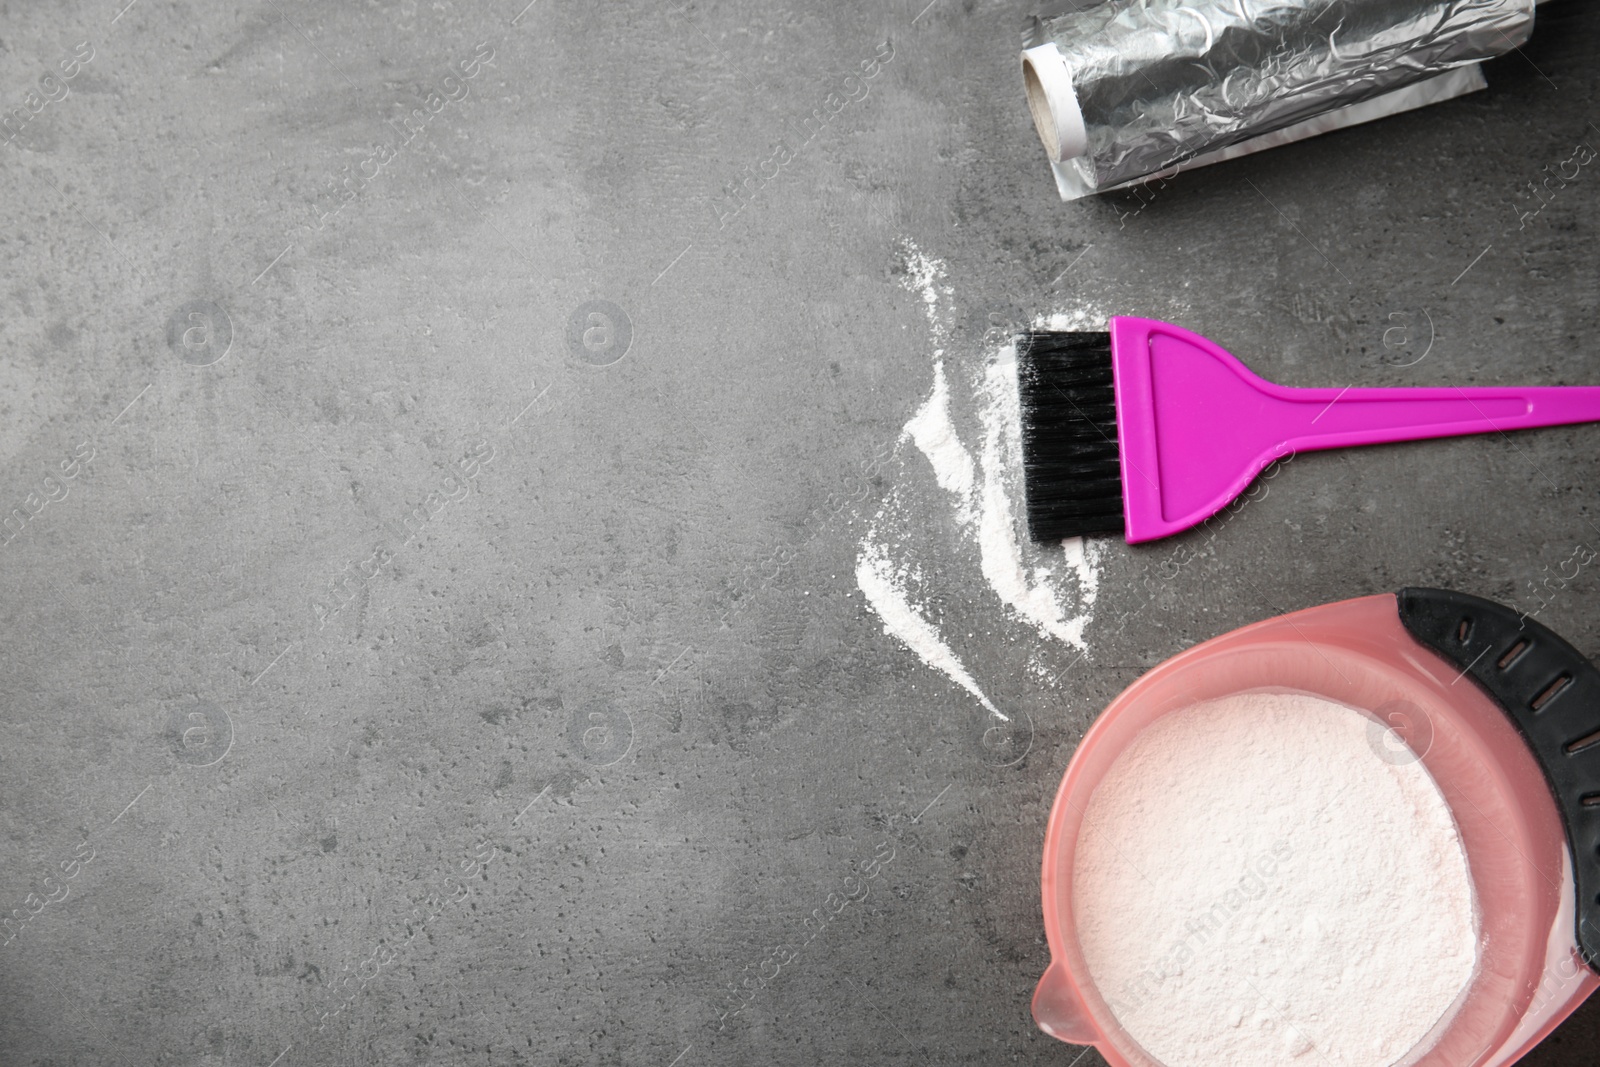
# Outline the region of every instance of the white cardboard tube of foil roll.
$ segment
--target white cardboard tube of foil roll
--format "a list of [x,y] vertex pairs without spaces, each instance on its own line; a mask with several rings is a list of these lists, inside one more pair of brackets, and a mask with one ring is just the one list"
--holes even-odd
[[1082,113],[1072,86],[1071,73],[1058,47],[1052,42],[1023,51],[1022,58],[1026,96],[1034,123],[1051,163],[1060,163],[1083,154],[1087,146],[1087,135]]

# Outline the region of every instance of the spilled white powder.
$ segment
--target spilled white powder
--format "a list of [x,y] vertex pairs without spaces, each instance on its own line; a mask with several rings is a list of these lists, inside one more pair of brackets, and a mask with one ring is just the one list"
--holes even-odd
[[1082,600],[1087,606],[1092,607],[1097,597],[1098,589],[1098,571],[1096,566],[1100,552],[1093,543],[1081,537],[1065,539],[1062,543],[1065,562],[1071,568],[1077,579]]
[[[970,499],[975,481],[974,466],[971,456],[956,433],[949,410],[949,389],[942,362],[936,362],[934,368],[934,385],[930,396],[903,429],[931,463],[937,482],[941,488],[958,496],[962,510],[970,512]],[[963,522],[970,521],[970,514],[961,517]]]
[[938,485],[956,498],[956,520],[963,527],[975,526],[982,575],[1001,600],[1044,634],[1085,649],[1084,635],[1098,591],[1095,550],[1078,537],[1062,542],[1067,563],[1078,583],[1078,612],[1068,619],[1048,566],[1027,567],[1024,562],[1024,536],[1012,502],[1021,468],[1021,426],[1015,348],[1008,345],[987,362],[978,394],[982,405],[979,415],[983,430],[980,485],[974,460],[957,433],[950,414],[949,388],[942,361],[935,361],[933,390],[903,430],[930,463]]
[[1088,306],[1075,309],[1057,312],[1036,317],[1033,323],[1034,329],[1045,329],[1059,331],[1105,331],[1109,316],[1104,312]]
[[900,639],[927,664],[944,673],[973,694],[984,707],[1002,720],[1010,721],[984,694],[976,681],[935,629],[910,602],[904,590],[896,580],[894,569],[881,546],[869,540],[863,547],[858,559],[856,575],[858,585],[882,620],[885,632]]
[[[1001,601],[1043,636],[1086,649],[1085,633],[1099,588],[1097,549],[1077,538],[1062,542],[1058,575],[1047,561],[1051,555],[1028,542],[1014,501],[1022,495],[1020,414],[1014,348],[1008,344],[976,361],[969,374],[955,376],[960,398],[976,410],[980,448],[975,455],[962,438],[952,411],[952,377],[946,374],[945,353],[955,316],[946,265],[907,239],[901,242],[906,268],[905,286],[919,298],[932,344],[932,389],[903,428],[895,454],[909,441],[926,460],[942,500],[951,506],[907,510],[906,500],[921,505],[931,498],[917,491],[920,464],[901,465],[902,476],[872,518],[858,554],[857,584],[891,636],[898,638],[926,664],[970,691],[987,710],[1004,719],[954,649],[907,592],[907,575],[926,572],[934,579],[967,584],[972,557],[918,556],[907,546],[919,541],[914,532],[953,521],[966,547],[971,545],[982,577]],[[1059,678],[1060,669],[1037,656],[1029,664],[1042,677]],[[1088,311],[1073,318],[1094,318]]]
[[908,237],[901,242],[908,273],[907,286],[919,295],[923,302],[923,308],[936,346],[933,354],[936,361],[944,355],[943,345],[950,332],[950,314],[943,306],[943,297],[950,296],[951,288],[943,283],[948,273],[942,260],[928,256]]
[[1306,694],[1254,693],[1196,705],[1160,718],[1121,753],[1088,804],[1077,847],[1072,883],[1078,936],[1093,980],[1123,1027],[1165,1067],[1387,1067],[1403,1059],[1453,1012],[1475,972],[1478,938],[1473,889],[1462,845],[1448,807],[1422,763],[1383,760],[1384,738],[1361,712]]

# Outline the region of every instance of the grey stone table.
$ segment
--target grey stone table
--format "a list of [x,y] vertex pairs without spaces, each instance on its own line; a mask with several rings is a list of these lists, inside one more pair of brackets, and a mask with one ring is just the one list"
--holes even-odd
[[[1046,960],[1036,880],[1044,821],[1060,774],[1095,713],[1139,672],[1192,643],[1270,614],[1411,583],[1451,586],[1522,605],[1587,650],[1600,653],[1600,578],[1562,565],[1597,534],[1595,432],[1581,428],[1299,458],[1248,511],[1162,546],[1102,545],[1087,651],[1045,637],[1004,610],[916,480],[900,429],[927,396],[934,348],[961,383],[1034,314],[1092,310],[1165,316],[1215,337],[1289,385],[1599,382],[1595,170],[1587,166],[1536,201],[1529,190],[1599,132],[1594,7],[1555,0],[1529,46],[1492,64],[1488,92],[1125,194],[1059,203],[1021,100],[1016,54],[1024,5],[971,0],[854,5],[383,2],[74,0],[6,7],[0,20],[3,204],[0,342],[0,590],[9,630],[0,657],[0,906],[18,917],[0,956],[0,1064],[19,1065],[587,1064],[1098,1063],[1034,1029],[1027,1001]],[[862,540],[895,493],[948,565],[923,592],[954,647],[1016,729],[998,732],[974,699],[885,633],[854,577]],[[1593,1063],[1600,1005],[1590,1005],[1527,1060],[1542,1067]],[[918,263],[942,263],[936,310],[918,293]]]

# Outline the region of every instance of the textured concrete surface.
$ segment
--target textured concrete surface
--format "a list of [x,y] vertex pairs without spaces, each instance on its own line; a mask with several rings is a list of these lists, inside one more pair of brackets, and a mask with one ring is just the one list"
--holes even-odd
[[[883,634],[851,576],[862,530],[893,474],[879,458],[928,389],[929,329],[905,280],[905,240],[947,263],[956,317],[946,359],[960,367],[1035,312],[1087,306],[1175,319],[1217,338],[1290,385],[1600,382],[1595,163],[1535,201],[1529,187],[1599,138],[1594,7],[1556,0],[1529,47],[1492,64],[1489,92],[1181,178],[1155,193],[1060,204],[1022,105],[1015,59],[1024,4],[965,0],[858,5],[379,2],[73,2],[0,7],[0,108],[14,113],[0,157],[0,502],[20,528],[0,552],[8,635],[0,652],[0,902],[17,929],[0,953],[0,1065],[621,1064],[1100,1062],[1035,1030],[1027,999],[1047,959],[1036,893],[1043,824],[1058,779],[1094,713],[1142,670],[1194,642],[1273,613],[1416,582],[1451,586],[1521,604],[1591,653],[1600,653],[1600,585],[1562,563],[1600,538],[1595,430],[1582,428],[1298,458],[1270,495],[1217,529],[1148,548],[1110,545],[1086,659],[1002,618],[977,622],[961,651],[1029,735],[995,739],[972,701]],[[1583,1009],[1526,1062],[1546,1067],[1594,1063],[1600,1004]],[[1062,668],[1054,687],[1011,668],[1026,655]],[[944,591],[954,609],[981,601],[977,575]]]

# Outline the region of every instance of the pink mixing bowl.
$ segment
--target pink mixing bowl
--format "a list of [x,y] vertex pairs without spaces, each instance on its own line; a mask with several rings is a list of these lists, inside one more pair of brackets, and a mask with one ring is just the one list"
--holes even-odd
[[1374,719],[1375,750],[1389,758],[1422,759],[1452,811],[1467,857],[1481,925],[1478,970],[1456,1011],[1401,1062],[1409,1067],[1498,1067],[1518,1060],[1572,1012],[1600,983],[1588,961],[1600,959],[1600,673],[1558,635],[1498,604],[1442,590],[1410,589],[1321,606],[1251,625],[1193,647],[1149,671],[1114,700],[1088,732],[1067,769],[1049,819],[1043,855],[1042,901],[1052,962],[1036,989],[1031,1008],[1041,1030],[1066,1042],[1095,1046],[1111,1067],[1162,1067],[1118,1024],[1088,971],[1076,931],[1072,879],[1076,844],[1090,796],[1135,736],[1162,716],[1206,700],[1259,689],[1299,690],[1364,710]]

